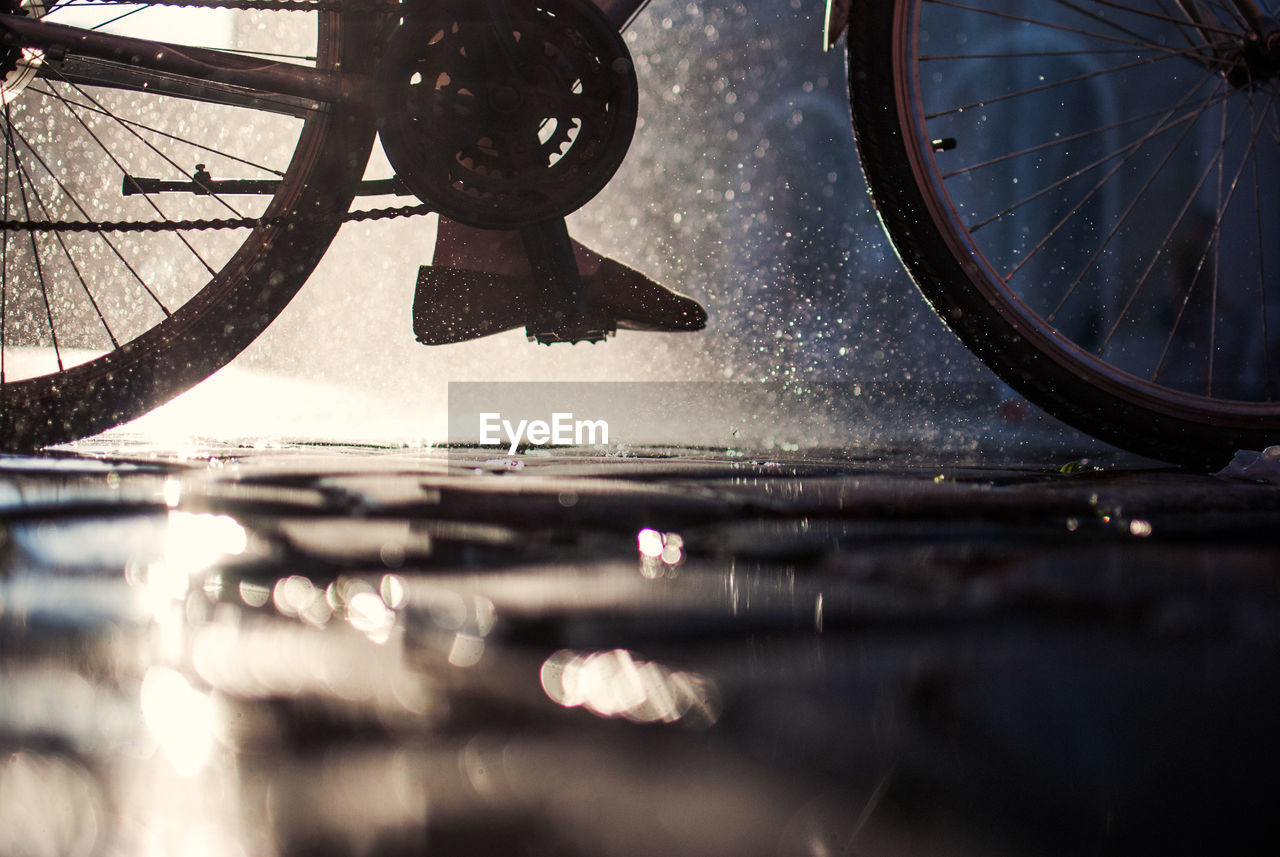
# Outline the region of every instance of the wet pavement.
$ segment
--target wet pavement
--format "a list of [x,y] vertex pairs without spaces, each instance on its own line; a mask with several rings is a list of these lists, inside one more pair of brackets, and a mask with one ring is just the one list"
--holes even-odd
[[0,855],[689,855],[1271,853],[1280,839],[1276,665],[1280,642],[1280,487],[1182,472],[1114,455],[1084,463],[1003,456],[651,449],[612,455],[585,448],[499,458],[474,450],[291,446],[263,450],[213,445],[184,455],[92,443],[40,456],[0,458],[3,564],[0,574]]

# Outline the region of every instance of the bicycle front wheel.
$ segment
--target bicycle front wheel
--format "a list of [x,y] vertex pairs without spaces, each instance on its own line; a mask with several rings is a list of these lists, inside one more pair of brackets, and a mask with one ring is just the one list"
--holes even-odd
[[[374,138],[372,118],[361,108],[273,95],[86,58],[47,54],[32,48],[1,48],[4,230],[0,247],[0,447],[16,451],[83,437],[131,419],[202,380],[246,347],[287,304],[324,254],[349,206]],[[0,20],[11,15],[195,47],[212,47],[319,69],[357,72],[373,57],[370,9],[347,12],[346,4],[232,0],[190,8],[165,2],[11,0]]]
[[897,0],[855,0],[849,35],[851,100],[859,152],[878,212],[904,263],[936,311],[972,350],[1012,386],[1057,417],[1116,445],[1166,460],[1200,466],[1220,465],[1237,449],[1280,443],[1280,201],[1270,191],[1280,173],[1280,60],[1266,55],[1234,3],[1224,0]]

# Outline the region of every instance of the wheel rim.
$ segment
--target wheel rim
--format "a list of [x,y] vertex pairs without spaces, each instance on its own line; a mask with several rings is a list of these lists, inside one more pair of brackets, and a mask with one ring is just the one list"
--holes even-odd
[[[69,439],[124,421],[194,383],[239,351],[278,309],[264,297],[277,289],[296,289],[318,256],[285,236],[285,226],[228,230],[62,232],[27,226],[5,229],[0,250],[0,353],[5,445],[21,447]],[[88,84],[84,68],[74,68],[44,72],[0,108],[4,150],[4,221],[157,223],[284,214],[317,195],[308,185],[320,168],[330,119],[295,103],[277,105],[272,112]],[[47,20],[93,28],[102,22],[119,33],[201,46],[229,47],[324,68],[336,63],[336,15],[169,8],[107,2],[54,6]],[[192,185],[206,174],[213,180],[245,179],[274,183],[269,193],[201,194],[172,189],[125,195],[126,176]],[[242,297],[255,280],[265,299],[257,319]]]
[[909,153],[932,217],[968,280],[1033,347],[1091,385],[1148,409],[1212,424],[1250,424],[1280,417],[1280,255],[1269,238],[1280,224],[1280,208],[1258,187],[1280,173],[1280,108],[1272,65],[1240,57],[1245,27],[1219,3],[1198,6],[1218,19],[1197,29],[1174,7],[1152,2],[1017,3],[1011,0],[976,3],[922,2],[900,4],[896,23],[899,99]]

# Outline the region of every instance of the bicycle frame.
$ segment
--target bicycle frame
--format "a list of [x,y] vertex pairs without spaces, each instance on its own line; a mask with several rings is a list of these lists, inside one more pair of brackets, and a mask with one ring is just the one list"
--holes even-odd
[[[372,79],[318,71],[263,58],[248,58],[227,52],[156,42],[68,26],[20,16],[5,16],[0,25],[0,43],[10,47],[41,49],[49,60],[60,62],[60,78],[71,82],[108,83],[118,88],[138,90],[303,115],[317,103],[368,102],[372,95]],[[650,0],[603,0],[598,4],[619,31],[630,24]],[[75,62],[77,57],[108,62],[108,70],[96,63],[91,77],[83,77]],[[279,97],[302,99],[300,103],[280,102]],[[227,91],[228,84],[244,91],[237,94]]]
[[[20,16],[5,16],[0,24],[0,43],[10,47],[41,49],[49,59],[61,63],[60,78],[81,83],[76,57],[109,62],[109,71],[96,63],[92,77],[82,82],[105,82],[122,89],[133,89],[288,113],[306,113],[315,103],[368,102],[372,95],[372,81],[368,78],[318,71],[262,58],[248,58],[227,52],[144,40],[57,24]],[[648,4],[650,0],[598,0],[597,4],[616,28],[624,30]],[[829,45],[844,29],[837,24],[848,0],[827,0],[826,28]],[[291,110],[288,102],[280,102],[279,96],[303,100]],[[227,85],[237,87],[242,93],[227,92]]]
[[[109,62],[109,71],[96,70],[90,82],[102,81],[105,74],[113,85],[123,89],[136,89],[222,103],[235,103],[278,112],[290,112],[277,102],[264,100],[268,96],[290,96],[314,102],[330,103],[368,97],[371,81],[328,72],[320,72],[287,63],[261,58],[250,58],[228,52],[155,42],[73,27],[7,14],[0,25],[0,43],[13,47],[42,49],[47,60],[71,62],[70,68],[60,68],[61,79],[80,82],[73,57],[84,57]],[[225,84],[262,93],[262,97],[234,95],[225,91]],[[164,75],[180,75],[181,81],[173,81]],[[311,104],[297,105],[300,110],[310,109]]]

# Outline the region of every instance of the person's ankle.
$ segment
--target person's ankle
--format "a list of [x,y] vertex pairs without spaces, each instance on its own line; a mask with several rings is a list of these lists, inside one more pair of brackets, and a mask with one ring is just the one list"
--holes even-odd
[[[532,273],[521,235],[518,231],[481,230],[440,217],[432,265],[507,276],[530,277]],[[578,242],[573,241],[579,272],[586,278],[596,273],[603,260],[601,256]]]
[[519,233],[478,229],[460,224],[442,217],[439,223],[432,264],[436,266],[511,276],[529,276],[531,272]]

